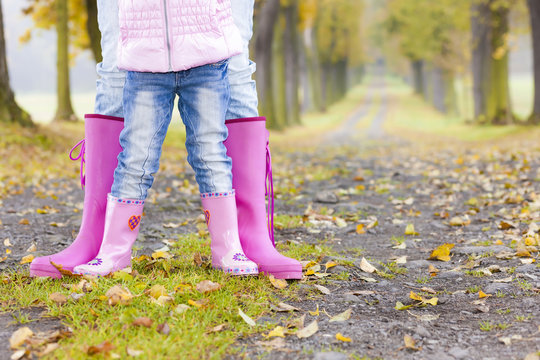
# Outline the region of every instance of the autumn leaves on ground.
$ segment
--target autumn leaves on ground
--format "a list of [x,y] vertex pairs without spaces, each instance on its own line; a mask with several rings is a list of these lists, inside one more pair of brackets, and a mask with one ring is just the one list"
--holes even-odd
[[[28,263],[33,257],[62,249],[73,238],[80,222],[83,195],[78,180],[78,165],[67,160],[65,153],[82,135],[82,124],[28,131],[13,127],[0,129],[0,147],[2,174],[0,185],[0,227],[2,244],[0,298],[3,347],[0,358],[134,358],[405,359],[538,358],[540,338],[539,315],[540,269],[537,265],[540,222],[540,165],[539,130],[534,128],[470,126],[446,119],[425,105],[394,79],[375,80],[352,90],[348,97],[330,109],[327,114],[307,114],[304,127],[271,134],[276,204],[275,219],[277,246],[285,254],[300,259],[305,267],[302,281],[280,281],[264,276],[246,278],[230,277],[209,267],[209,241],[193,175],[186,162],[181,130],[173,127],[167,140],[162,166],[146,209],[132,267],[104,278],[66,276],[60,280],[28,278]],[[365,134],[379,134],[375,140]]]

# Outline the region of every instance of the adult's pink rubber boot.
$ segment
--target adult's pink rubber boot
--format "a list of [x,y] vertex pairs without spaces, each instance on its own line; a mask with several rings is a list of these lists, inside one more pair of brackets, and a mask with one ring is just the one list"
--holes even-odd
[[[86,114],[85,119],[85,139],[78,144],[72,151],[81,144],[80,156],[76,158],[70,157],[74,160],[81,158],[81,181],[84,186],[84,200],[82,221],[77,237],[70,246],[58,253],[51,255],[35,258],[30,265],[30,275],[36,277],[45,277],[60,278],[61,274],[50,262],[62,265],[63,269],[72,271],[75,266],[86,263],[96,256],[100,247],[103,235],[107,197],[113,182],[113,174],[117,164],[117,156],[122,151],[119,141],[119,136],[123,126],[123,118],[90,114]],[[83,163],[86,175],[82,176]]]
[[201,194],[201,199],[204,213],[211,239],[212,266],[232,275],[255,275],[259,272],[256,264],[245,256],[239,239],[237,214],[234,190],[226,193],[207,193]]
[[[269,148],[269,134],[265,125],[266,117],[255,117],[229,120],[225,121],[228,128],[228,138],[224,143],[227,149],[227,154],[232,160],[233,187],[236,192],[236,202],[238,214],[238,224],[240,240],[243,249],[246,256],[257,264],[261,273],[270,274],[279,279],[302,279],[302,266],[297,260],[284,256],[276,250],[273,237],[273,191],[271,169],[271,160]],[[270,180],[270,189],[268,193],[270,208],[267,215],[266,202],[266,181],[268,176]]]
[[127,267],[131,266],[131,261],[132,247],[139,232],[140,225],[144,204],[144,200],[137,200],[116,198],[110,194],[108,196],[103,238],[99,252],[92,260],[82,265],[75,266],[73,273],[98,276],[104,276]]

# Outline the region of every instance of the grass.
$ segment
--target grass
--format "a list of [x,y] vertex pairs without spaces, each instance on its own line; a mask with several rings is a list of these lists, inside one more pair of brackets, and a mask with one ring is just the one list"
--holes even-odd
[[[172,259],[161,259],[135,258],[132,275],[120,272],[117,276],[97,279],[87,278],[93,290],[84,294],[78,301],[70,300],[60,306],[49,298],[50,294],[58,292],[68,296],[73,293],[83,293],[77,288],[80,278],[64,278],[60,281],[43,278],[31,279],[25,271],[3,273],[0,285],[0,297],[1,311],[14,311],[14,320],[31,328],[30,319],[19,311],[30,306],[43,306],[48,308],[47,316],[60,317],[63,323],[73,330],[72,336],[60,342],[61,348],[52,354],[55,359],[87,359],[86,348],[108,341],[115,347],[111,352],[123,358],[127,357],[126,348],[143,351],[142,358],[220,358],[240,350],[232,345],[239,338],[260,333],[268,329],[265,325],[249,326],[238,314],[238,308],[254,319],[270,312],[270,305],[284,300],[297,298],[298,284],[292,281],[286,289],[278,290],[273,287],[267,277],[234,277],[210,268],[208,262],[199,267],[194,265],[192,258],[194,252],[199,252],[204,257],[209,258],[208,238],[192,234],[181,236],[171,247]],[[278,244],[281,253],[303,260],[314,260],[336,253],[329,247],[324,245],[294,244]],[[128,290],[134,295],[128,305],[110,305],[106,296],[107,291],[116,284]],[[158,305],[149,290],[160,284],[172,298],[172,304]],[[196,290],[196,285],[205,279],[223,285],[219,290],[205,294]],[[148,317],[154,321],[149,328],[133,325],[133,321],[140,317]],[[157,331],[157,325],[167,323],[170,328],[170,335],[164,335]],[[189,305],[188,311],[179,313],[175,310],[179,304]],[[212,327],[226,323],[224,331],[211,332]],[[192,304],[197,301],[208,301],[199,308]],[[345,274],[340,274],[337,278],[346,280]]]

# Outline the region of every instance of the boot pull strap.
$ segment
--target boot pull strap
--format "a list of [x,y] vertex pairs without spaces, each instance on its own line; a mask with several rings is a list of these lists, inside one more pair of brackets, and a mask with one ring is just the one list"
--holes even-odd
[[274,196],[273,181],[271,160],[271,156],[269,144],[268,140],[266,148],[266,175],[265,184],[266,194],[268,197],[268,209],[267,213],[268,219],[268,227],[270,238],[275,248],[274,229]]
[[[80,176],[81,186],[84,190],[85,182],[84,166],[85,164],[85,139],[83,139],[77,143],[71,150],[69,153],[69,156],[72,161],[76,161],[80,159]],[[73,153],[79,146],[81,147],[80,151],[76,157],[74,157]]]

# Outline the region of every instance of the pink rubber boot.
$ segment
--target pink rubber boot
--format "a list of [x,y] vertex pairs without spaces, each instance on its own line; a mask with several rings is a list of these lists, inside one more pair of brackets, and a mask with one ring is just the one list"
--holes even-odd
[[[259,265],[259,271],[268,274],[280,279],[302,279],[302,266],[297,260],[283,256],[275,248],[273,233],[273,191],[271,169],[271,159],[268,145],[269,133],[265,128],[265,117],[255,117],[230,120],[226,121],[229,135],[224,143],[227,149],[227,154],[232,160],[233,187],[236,191],[236,203],[238,211],[239,236],[245,255]],[[265,202],[267,177],[270,177],[270,185],[269,202],[271,209],[267,212]]]
[[[85,189],[82,221],[77,237],[69,247],[56,254],[35,258],[30,265],[30,275],[36,277],[45,277],[60,278],[61,274],[50,262],[62,265],[63,269],[72,271],[75,266],[89,261],[97,255],[102,241],[107,197],[113,182],[113,174],[117,164],[117,156],[122,151],[119,141],[119,135],[123,127],[123,118],[90,114],[85,116],[85,139],[76,145],[69,156],[74,160],[81,159],[81,183]],[[82,144],[80,155],[76,158],[71,157],[73,151],[78,145]],[[82,177],[83,165],[84,164],[86,174]]]
[[257,265],[246,257],[241,246],[238,233],[238,223],[234,190],[226,193],[209,193],[201,194],[201,199],[205,216],[211,239],[212,266],[232,275],[253,275],[258,274],[258,269]]
[[74,268],[74,273],[87,275],[104,276],[127,267],[131,266],[131,254],[132,246],[139,232],[139,227],[144,205],[144,200],[133,200],[116,198],[109,194],[108,196],[103,239],[99,252],[94,259],[83,265],[79,265]]

